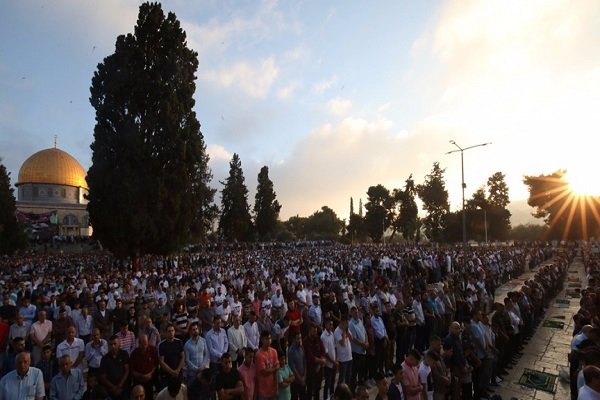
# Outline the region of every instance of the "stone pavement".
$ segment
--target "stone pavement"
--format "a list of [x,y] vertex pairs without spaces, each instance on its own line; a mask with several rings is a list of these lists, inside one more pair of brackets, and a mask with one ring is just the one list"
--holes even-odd
[[[544,400],[548,399],[565,400],[570,399],[569,384],[559,378],[556,387],[555,394],[519,385],[519,381],[525,368],[557,375],[562,371],[567,371],[568,377],[568,357],[574,324],[572,318],[579,308],[579,298],[570,296],[578,286],[585,287],[585,272],[581,258],[576,258],[569,268],[563,291],[552,301],[543,318],[528,344],[524,346],[523,354],[517,363],[494,392],[501,396],[503,400],[509,400],[513,398],[520,400]],[[519,290],[523,281],[534,274],[537,268],[530,273],[523,274],[518,280],[510,281],[496,292],[496,301],[501,302],[508,291]],[[552,328],[543,326],[543,321],[555,321],[564,323],[564,327],[560,329]],[[521,285],[517,284],[521,280]]]

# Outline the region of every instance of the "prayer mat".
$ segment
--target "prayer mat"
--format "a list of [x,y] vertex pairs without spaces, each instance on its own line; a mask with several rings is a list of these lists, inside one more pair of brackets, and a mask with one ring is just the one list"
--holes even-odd
[[566,293],[567,295],[568,296],[572,298],[580,298],[580,292],[577,288],[577,290],[568,289]]
[[555,303],[554,307],[557,308],[569,308],[570,306],[569,304],[559,303]]
[[564,322],[548,320],[545,320],[543,324],[543,327],[547,327],[557,329],[563,329],[564,327]]
[[563,315],[560,315],[551,317],[553,319],[565,320],[567,318]]
[[581,288],[581,283],[569,283],[568,286],[570,288]]
[[558,379],[558,375],[549,374],[544,372],[534,370],[525,368],[523,374],[519,380],[519,384],[531,388],[538,390],[544,391],[549,393],[554,394],[556,391]]
[[556,303],[562,304],[566,304],[568,305],[570,304],[570,300],[566,299],[558,299],[557,298]]

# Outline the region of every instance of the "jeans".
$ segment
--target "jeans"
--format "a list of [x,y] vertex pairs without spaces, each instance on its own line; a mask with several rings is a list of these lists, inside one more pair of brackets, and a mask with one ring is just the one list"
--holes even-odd
[[344,383],[349,385],[351,382],[352,368],[353,360],[349,360],[351,361],[341,362],[339,364],[339,370],[338,381],[337,385]]
[[324,378],[325,378],[323,398],[326,400],[331,397],[332,397],[334,390],[335,378],[336,372],[334,368],[330,368],[326,367],[324,369]]

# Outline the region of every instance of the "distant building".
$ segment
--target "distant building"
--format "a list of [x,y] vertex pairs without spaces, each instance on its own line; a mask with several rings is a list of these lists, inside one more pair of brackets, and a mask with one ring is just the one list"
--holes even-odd
[[88,192],[88,187],[85,179],[86,172],[78,161],[66,152],[55,147],[40,151],[30,156],[22,165],[19,171],[17,184],[17,218],[29,226],[33,235],[42,236],[56,235],[67,236],[91,236],[91,230],[87,208],[88,201],[84,197]]

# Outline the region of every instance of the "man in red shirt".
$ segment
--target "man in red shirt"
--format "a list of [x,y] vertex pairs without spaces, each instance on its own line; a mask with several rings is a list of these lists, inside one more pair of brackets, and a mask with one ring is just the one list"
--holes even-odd
[[134,385],[143,385],[145,392],[146,400],[150,400],[153,399],[154,374],[158,365],[158,357],[156,347],[149,345],[148,335],[141,334],[139,338],[139,346],[131,352],[130,361],[130,365],[133,382]]
[[314,324],[310,327],[308,336],[304,341],[303,345],[306,358],[306,380],[308,399],[319,400],[321,384],[323,379],[323,368],[326,363],[325,350],[322,342],[318,334],[318,327]]
[[303,322],[302,315],[300,311],[296,306],[296,301],[293,299],[289,301],[287,314],[289,322],[289,328],[288,333],[291,338],[295,332],[300,332],[301,327]]
[[277,372],[279,368],[279,362],[276,350],[270,346],[271,342],[271,336],[270,332],[265,330],[261,334],[261,346],[256,353],[255,357],[257,388],[258,398],[262,400],[276,400],[278,396]]

